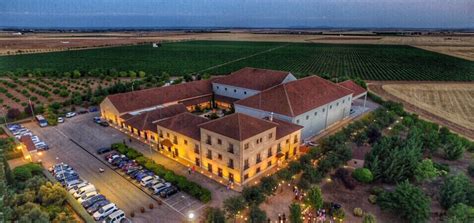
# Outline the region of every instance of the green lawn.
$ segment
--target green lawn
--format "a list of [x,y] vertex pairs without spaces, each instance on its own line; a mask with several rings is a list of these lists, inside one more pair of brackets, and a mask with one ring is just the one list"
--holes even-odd
[[172,75],[179,75],[201,71],[205,73],[217,74],[228,73],[247,66],[289,71],[299,76],[307,74],[314,74],[336,76],[346,75],[371,80],[433,80],[474,81],[474,62],[423,50],[408,46],[378,45],[354,45],[332,44],[248,42],[212,41],[191,41],[189,42],[166,43],[160,48],[153,48],[149,45],[130,46],[48,53],[0,57],[0,72],[15,71],[19,68],[32,70],[37,68],[62,72],[75,70],[88,71],[92,69],[109,69],[113,68],[119,71],[133,70],[137,71],[142,70],[149,74],[159,74],[166,72]]

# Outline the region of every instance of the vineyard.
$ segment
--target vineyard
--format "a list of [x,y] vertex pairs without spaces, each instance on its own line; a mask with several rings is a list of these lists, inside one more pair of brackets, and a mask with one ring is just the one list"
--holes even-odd
[[289,71],[298,76],[314,74],[330,77],[348,76],[353,77],[360,77],[367,80],[425,80],[448,81],[474,81],[474,62],[453,57],[408,46],[382,45],[315,44],[309,43],[242,42],[220,41],[192,41],[188,42],[165,43],[160,47],[155,48],[149,45],[130,46],[24,55],[6,56],[0,57],[0,73],[13,73],[17,75],[42,76],[48,75],[57,76],[76,69],[85,74],[94,69],[97,75],[110,75],[111,71],[143,71],[150,75],[160,75],[165,72],[173,76],[199,72],[213,74],[225,74],[247,66],[254,67]]

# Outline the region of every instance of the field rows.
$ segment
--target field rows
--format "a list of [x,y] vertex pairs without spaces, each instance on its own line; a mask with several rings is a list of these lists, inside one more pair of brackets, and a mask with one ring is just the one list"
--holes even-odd
[[314,74],[333,77],[340,76],[360,77],[367,80],[425,80],[474,81],[474,62],[432,52],[408,46],[382,45],[359,45],[296,43],[260,42],[202,41],[191,41],[189,42],[165,43],[161,48],[154,48],[149,45],[145,45],[46,53],[42,54],[20,55],[0,57],[0,72],[12,71],[23,72],[27,69],[32,70],[37,68],[62,72],[71,71],[75,69],[86,71],[93,69],[114,69],[120,71],[133,70],[137,71],[141,70],[149,74],[160,75],[163,71],[175,76],[192,73],[216,66],[204,72],[212,74],[225,74],[247,66],[254,67],[289,71],[299,76]]

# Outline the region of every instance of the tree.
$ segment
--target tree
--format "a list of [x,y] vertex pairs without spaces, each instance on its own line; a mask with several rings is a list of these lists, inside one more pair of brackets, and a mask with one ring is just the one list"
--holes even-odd
[[19,117],[21,114],[20,110],[16,108],[12,108],[8,110],[7,113],[7,118],[11,119],[15,119]]
[[247,203],[255,205],[259,205],[260,204],[265,200],[265,196],[262,192],[258,187],[253,186],[251,187],[245,187],[242,192],[242,195]]
[[289,219],[290,223],[303,223],[301,212],[302,212],[301,207],[300,205],[296,203],[292,203],[289,207],[290,212]]
[[62,206],[64,202],[66,199],[67,193],[65,190],[59,183],[53,184],[51,182],[47,182],[47,183],[41,186],[38,192],[38,196],[40,201],[43,206],[47,206],[51,205]]
[[373,181],[373,175],[371,171],[369,169],[365,168],[357,168],[353,171],[352,175],[357,181],[365,183],[369,183]]
[[363,218],[362,223],[376,223],[376,219],[375,216],[369,213],[365,213],[367,214],[364,214]]
[[462,174],[455,175],[449,176],[445,179],[444,183],[440,189],[440,203],[443,208],[448,209],[455,205],[459,203],[472,204],[474,203],[471,199],[469,195],[474,192],[473,187],[470,182],[470,181],[466,176]]
[[306,198],[305,203],[309,205],[314,209],[316,210],[321,208],[323,204],[323,199],[321,189],[317,186],[313,186],[308,192]]
[[473,163],[469,164],[469,165],[467,169],[468,174],[472,177],[474,177],[474,163]]
[[396,186],[395,191],[391,192],[384,192],[377,198],[377,202],[382,209],[390,210],[405,219],[409,222],[417,223],[421,222],[425,222],[429,218],[430,212],[430,199],[425,195],[421,189],[411,184],[407,181],[405,181]]
[[278,183],[275,177],[273,176],[270,176],[266,177],[262,177],[260,181],[260,190],[267,196],[275,195],[274,194],[276,189],[278,185]]
[[377,126],[372,124],[372,125],[369,126],[367,130],[366,135],[368,139],[368,143],[371,144],[372,144],[378,141],[382,135],[378,127]]
[[221,209],[212,207],[211,208],[207,209],[206,213],[205,217],[206,216],[205,222],[208,223],[226,223],[224,213]]
[[439,171],[435,168],[431,159],[424,159],[423,161],[419,162],[414,172],[414,176],[417,181],[420,182],[425,180],[429,180],[439,176]]
[[138,75],[140,78],[144,78],[146,75],[147,74],[143,71],[139,71],[138,74]]
[[81,76],[81,75],[80,71],[76,70],[75,69],[72,73],[72,77],[75,78],[80,78]]
[[32,103],[30,107],[29,103],[28,105],[24,107],[24,113],[31,116],[33,113],[35,109],[35,105],[33,104]]
[[50,222],[48,213],[44,211],[42,211],[40,205],[34,203],[28,202],[16,208],[15,212],[20,217],[18,222],[23,223],[35,222],[36,223],[46,223]]
[[267,221],[267,217],[266,213],[262,210],[256,205],[252,205],[250,208],[249,215],[249,222],[252,223],[266,223]]
[[181,77],[183,78],[185,82],[189,82],[193,81],[193,77],[189,74],[185,74]]
[[224,199],[223,206],[224,210],[229,218],[233,218],[235,221],[236,216],[245,208],[246,204],[245,205],[245,200],[242,196],[238,195],[226,199],[225,201]]
[[442,147],[445,155],[445,158],[449,160],[456,160],[462,157],[463,154],[465,150],[465,146],[462,142],[457,135],[452,134],[447,137],[446,142]]
[[445,223],[465,223],[474,222],[474,207],[471,207],[466,205],[462,203],[459,203],[450,208],[449,209],[446,216],[444,220]]

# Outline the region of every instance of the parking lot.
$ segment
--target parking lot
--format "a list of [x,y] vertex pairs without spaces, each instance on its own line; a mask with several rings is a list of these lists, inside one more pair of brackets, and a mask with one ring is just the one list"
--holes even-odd
[[[109,146],[114,142],[120,142],[126,137],[113,128],[108,128],[102,127],[92,122],[92,118],[99,113],[87,114],[67,119],[65,122],[55,127],[40,128],[36,123],[27,123],[23,125],[29,129],[49,145],[50,149],[42,153],[33,159],[41,159],[45,168],[59,162],[63,162],[67,163],[75,169],[82,178],[94,184],[98,189],[100,193],[105,195],[109,200],[117,205],[121,209],[125,211],[126,215],[130,218],[130,213],[135,212],[135,217],[130,219],[134,222],[182,222],[189,212],[195,212],[197,215],[204,210],[204,204],[182,192],[180,192],[164,200],[162,205],[158,205],[159,197],[153,195],[120,171],[115,169],[104,160],[102,156],[96,155],[95,151],[97,148]],[[153,204],[155,208],[150,210],[148,204]],[[99,173],[99,168],[105,169],[104,173]],[[145,213],[140,212],[141,207],[145,207]]]

